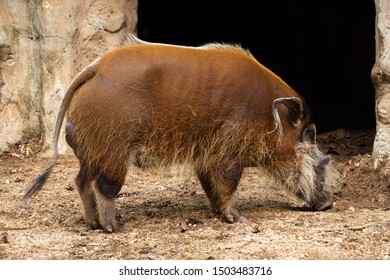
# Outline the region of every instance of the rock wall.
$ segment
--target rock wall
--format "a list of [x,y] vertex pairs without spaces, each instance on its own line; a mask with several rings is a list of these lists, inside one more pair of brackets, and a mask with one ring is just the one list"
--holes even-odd
[[376,8],[376,62],[372,70],[372,79],[376,89],[376,118],[377,128],[376,135],[373,147],[373,151],[374,169],[380,169],[386,173],[386,175],[390,175],[390,103],[390,2],[387,0],[375,0]]
[[33,1],[10,1],[1,1],[0,14],[0,150],[7,149],[7,146],[21,139],[23,135],[34,133],[35,134],[40,131],[40,106],[42,98],[41,84],[42,80],[41,57],[41,42],[38,30],[40,27],[40,14],[34,12],[39,10],[37,3]]
[[[1,0],[0,5],[0,152],[8,149],[10,145],[29,135],[40,135],[44,144],[43,151],[48,151],[51,144],[56,115],[65,90],[75,75],[88,64],[101,54],[117,47],[121,44],[125,33],[136,33],[137,13],[138,0],[71,0],[67,1],[57,0]],[[60,146],[60,152],[64,152],[66,148],[65,142],[61,139]]]

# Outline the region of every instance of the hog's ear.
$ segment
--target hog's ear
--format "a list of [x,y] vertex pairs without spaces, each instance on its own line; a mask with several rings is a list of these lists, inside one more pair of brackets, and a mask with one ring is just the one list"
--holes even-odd
[[286,98],[279,98],[274,100],[272,106],[272,111],[274,115],[277,110],[277,106],[278,104],[282,104],[286,106],[288,110],[289,117],[291,122],[294,127],[297,127],[300,123],[303,118],[303,106],[302,102],[299,98],[293,97],[290,97]]
[[305,129],[303,132],[302,137],[302,142],[308,142],[312,144],[315,144],[316,142],[316,128],[315,124],[312,124],[306,128]]

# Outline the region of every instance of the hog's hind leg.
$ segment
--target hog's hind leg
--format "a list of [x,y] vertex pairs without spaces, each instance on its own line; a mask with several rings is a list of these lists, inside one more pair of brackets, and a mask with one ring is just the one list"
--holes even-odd
[[94,177],[89,174],[83,164],[80,164],[80,170],[78,175],[76,179],[76,184],[79,195],[83,206],[85,222],[91,229],[95,229],[99,227],[99,217],[96,206],[96,198],[95,193],[92,187],[92,182]]
[[95,173],[90,170],[88,162],[84,154],[80,151],[79,146],[79,139],[76,128],[73,122],[69,121],[65,127],[66,131],[66,139],[67,143],[71,146],[76,156],[79,160],[80,164],[80,168],[79,173],[75,180],[78,192],[82,203],[85,221],[90,228],[95,229],[99,227],[99,217],[96,206],[96,198],[92,183],[95,179]]
[[123,225],[120,225],[116,220],[116,216],[115,201],[116,197],[120,190],[124,181],[125,175],[124,174],[118,178],[116,175],[116,179],[110,179],[102,170],[96,178],[96,189],[97,207],[99,212],[100,224],[104,231],[110,233],[124,230]]

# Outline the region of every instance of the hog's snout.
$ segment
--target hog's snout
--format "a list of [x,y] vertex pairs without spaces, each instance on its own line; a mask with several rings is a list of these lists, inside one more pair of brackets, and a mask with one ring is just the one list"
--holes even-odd
[[319,193],[315,202],[312,204],[311,209],[313,211],[324,211],[329,209],[332,208],[334,200],[334,198],[333,194],[327,191],[322,191],[324,192]]

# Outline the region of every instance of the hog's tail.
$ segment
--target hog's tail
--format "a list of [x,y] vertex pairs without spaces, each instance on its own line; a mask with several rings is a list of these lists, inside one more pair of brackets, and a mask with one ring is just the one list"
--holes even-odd
[[57,116],[54,134],[53,147],[53,151],[52,160],[50,166],[46,169],[44,173],[39,176],[32,184],[29,190],[24,195],[23,199],[29,198],[42,189],[57,162],[58,156],[58,142],[59,136],[64,119],[68,108],[74,94],[78,89],[82,85],[95,76],[95,75],[99,58],[82,70],[75,78],[70,85],[65,94],[63,99]]

